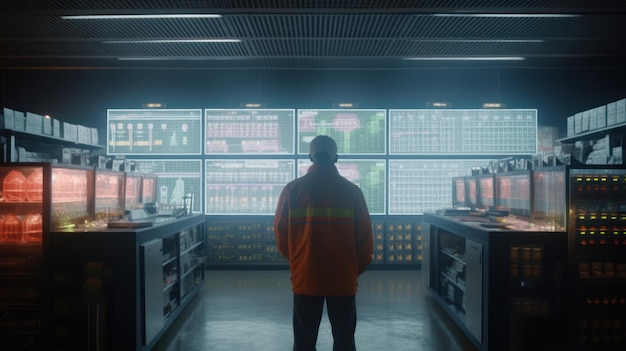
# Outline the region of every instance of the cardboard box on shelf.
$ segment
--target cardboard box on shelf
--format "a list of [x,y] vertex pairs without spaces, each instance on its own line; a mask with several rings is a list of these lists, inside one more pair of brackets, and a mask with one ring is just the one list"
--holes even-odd
[[575,117],[573,116],[571,116],[567,118],[567,137],[572,136],[575,134],[574,131],[574,121]]
[[606,127],[606,105],[602,105],[602,106],[597,107],[597,127],[598,129],[602,129]]
[[612,102],[612,103],[607,104],[607,121],[606,126],[611,126],[616,124],[616,102]]
[[575,114],[574,126],[574,130],[575,134],[580,134],[582,131],[582,119],[583,113],[581,112]]
[[597,108],[594,108],[589,111],[589,131],[592,131],[598,129],[597,122],[598,112]]
[[41,135],[43,132],[43,116],[30,112],[26,112],[25,131],[25,132],[33,134]]
[[52,136],[57,138],[61,138],[61,125],[59,120],[57,119],[53,119],[52,122]]
[[19,131],[25,131],[25,116],[24,112],[14,110],[14,130]]
[[11,109],[5,107],[4,109],[3,107],[3,115],[0,123],[1,123],[0,127],[3,129],[14,129],[14,111]]
[[43,125],[42,132],[44,135],[51,136],[53,132],[52,125],[52,119],[48,116],[44,116],[43,119]]
[[626,98],[620,100],[616,102],[616,124],[619,124],[626,123]]
[[589,131],[590,109],[585,111],[583,111],[582,114],[581,132],[584,132]]

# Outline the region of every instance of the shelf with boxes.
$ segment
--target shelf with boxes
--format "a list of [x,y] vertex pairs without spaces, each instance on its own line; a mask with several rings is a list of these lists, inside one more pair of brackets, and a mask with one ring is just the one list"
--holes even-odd
[[560,158],[567,164],[574,164],[569,158],[573,158],[583,164],[623,164],[624,143],[623,136],[626,131],[626,98],[577,113],[567,118],[567,137],[556,140],[561,144]]

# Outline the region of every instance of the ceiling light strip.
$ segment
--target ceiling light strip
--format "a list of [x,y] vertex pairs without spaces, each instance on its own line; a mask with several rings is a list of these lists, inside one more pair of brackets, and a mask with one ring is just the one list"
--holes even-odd
[[411,57],[403,58],[404,60],[427,61],[519,61],[526,59],[523,57],[511,57],[503,56],[505,57],[487,56],[477,56],[473,57]]
[[435,17],[468,17],[501,18],[569,18],[580,17],[583,15],[575,14],[550,14],[528,13],[524,14],[518,13],[441,13],[429,15]]
[[240,39],[148,39],[144,40],[110,40],[102,41],[102,43],[107,44],[119,44],[142,43],[237,43],[243,41]]
[[191,18],[221,18],[222,16],[218,14],[126,14],[122,15],[73,15],[61,16],[62,19],[71,20],[88,20],[113,19],[168,19]]

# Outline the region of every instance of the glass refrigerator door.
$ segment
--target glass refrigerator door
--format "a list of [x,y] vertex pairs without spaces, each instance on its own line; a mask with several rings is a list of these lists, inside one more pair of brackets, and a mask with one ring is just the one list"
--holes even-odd
[[107,219],[116,219],[121,217],[124,212],[122,197],[123,181],[123,173],[119,172],[96,169],[95,174],[96,179],[95,186],[95,216],[96,220]]

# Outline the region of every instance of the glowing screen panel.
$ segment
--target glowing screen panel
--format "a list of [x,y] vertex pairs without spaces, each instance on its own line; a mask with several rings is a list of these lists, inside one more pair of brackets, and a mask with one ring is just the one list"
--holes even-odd
[[389,163],[388,200],[388,215],[410,215],[428,212],[435,212],[444,208],[452,207],[452,178],[464,176],[471,167],[488,162],[488,160],[473,159],[425,160],[406,160],[390,159]]
[[108,109],[107,114],[107,154],[112,155],[167,155],[176,154],[201,155],[202,121],[202,111],[198,109]]
[[235,214],[250,215],[274,214],[280,193],[286,184],[295,178],[295,160],[291,159],[269,160],[265,159],[255,160],[251,159],[245,160],[219,159],[221,160],[205,160],[205,173],[206,193],[205,197],[206,207],[206,214],[221,215]]
[[317,135],[328,135],[336,141],[339,155],[378,155],[386,153],[386,109],[298,109],[298,154],[308,154],[310,141]]
[[[360,187],[366,200],[370,214],[377,215],[381,215],[385,214],[386,161],[382,159],[340,159],[336,164],[339,174]],[[305,175],[312,164],[311,160],[300,159],[298,162],[298,177]]]
[[463,109],[452,110],[416,109],[389,109],[389,153],[399,155],[438,154],[507,155],[525,155],[537,153],[537,143],[538,133],[536,109]]
[[295,113],[295,109],[205,109],[205,154],[294,154]]
[[185,207],[185,197],[193,196],[192,213],[202,213],[202,160],[154,159],[132,160],[134,161],[138,172],[157,175],[156,194],[156,200],[160,211],[166,211]]

